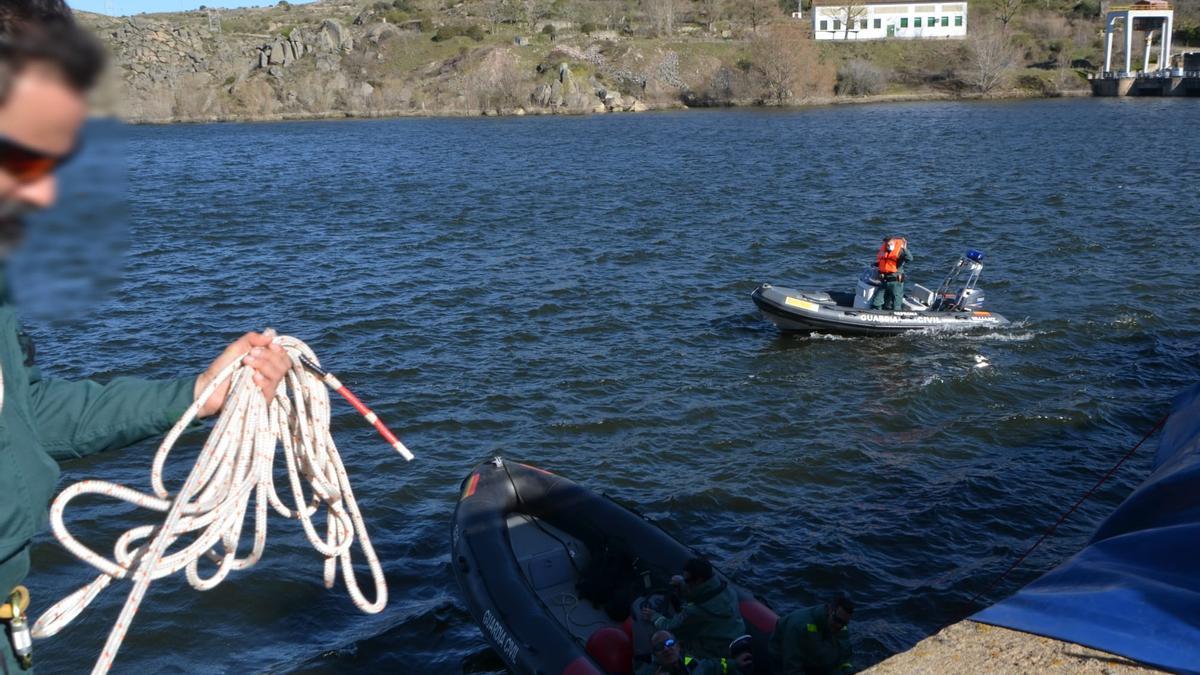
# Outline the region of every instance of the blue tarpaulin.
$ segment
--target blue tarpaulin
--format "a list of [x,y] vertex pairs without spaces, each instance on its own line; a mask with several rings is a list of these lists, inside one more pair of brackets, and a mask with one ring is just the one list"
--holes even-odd
[[1165,425],[1151,475],[1103,522],[1084,550],[1005,600],[971,617],[975,620],[1089,646],[1172,671],[1200,673],[1200,384],[1178,395]]

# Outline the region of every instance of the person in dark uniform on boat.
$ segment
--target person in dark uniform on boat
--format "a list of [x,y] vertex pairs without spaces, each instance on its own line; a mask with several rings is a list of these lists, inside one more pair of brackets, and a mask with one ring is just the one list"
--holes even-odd
[[642,619],[651,623],[655,629],[673,631],[685,640],[698,658],[724,658],[728,652],[728,644],[746,632],[740,610],[736,591],[715,573],[711,564],[703,558],[691,558],[685,565],[683,575],[673,577],[671,582],[679,594],[682,605],[673,616],[669,617],[644,604],[640,613]]
[[855,672],[851,661],[851,650],[848,625],[854,612],[854,604],[842,595],[825,604],[796,610],[780,619],[770,639],[770,651],[778,671],[791,675],[840,675]]
[[[23,214],[52,206],[56,197],[55,170],[73,155],[88,111],[87,94],[99,73],[103,53],[89,33],[77,26],[64,0],[3,0],[0,4],[0,378],[3,395],[0,405],[0,595],[0,673],[15,675],[31,668],[31,654],[27,652],[29,594],[20,584],[30,569],[30,542],[47,524],[49,502],[59,474],[58,462],[128,445],[171,428],[220,369],[250,351],[245,362],[256,370],[255,381],[269,399],[290,365],[290,359],[268,334],[249,333],[230,345],[200,376],[155,381],[120,376],[107,382],[57,380],[44,376],[35,363],[33,342],[21,327],[7,287],[4,262],[23,236]],[[205,401],[200,416],[214,415],[222,408],[228,384]]]
[[903,306],[905,272],[905,265],[913,260],[905,239],[893,236],[883,238],[883,242],[877,254],[877,265],[883,286],[875,293],[870,307],[877,310],[886,307],[894,311],[901,310]]
[[[701,659],[687,653],[682,644],[670,631],[661,630],[652,635],[652,662],[640,665],[635,671],[635,675],[748,675],[753,672],[752,656],[748,655],[749,636],[743,636],[734,642],[739,646],[737,656],[733,655],[734,644],[730,644],[730,658]],[[741,648],[743,642],[747,647]]]

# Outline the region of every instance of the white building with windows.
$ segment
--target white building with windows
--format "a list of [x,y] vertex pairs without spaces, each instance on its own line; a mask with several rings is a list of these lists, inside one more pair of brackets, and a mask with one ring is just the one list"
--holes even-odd
[[811,15],[815,40],[860,40],[893,38],[902,39],[929,39],[964,38],[967,32],[967,2],[944,2],[922,3],[905,0],[867,0],[859,4],[847,4],[845,0],[813,0]]

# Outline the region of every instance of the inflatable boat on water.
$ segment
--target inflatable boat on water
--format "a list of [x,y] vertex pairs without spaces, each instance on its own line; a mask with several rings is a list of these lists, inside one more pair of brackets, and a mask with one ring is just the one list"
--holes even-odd
[[860,274],[857,293],[830,291],[799,290],[762,284],[750,296],[764,316],[785,332],[827,333],[846,335],[895,335],[915,330],[960,330],[998,327],[1010,323],[1004,316],[984,310],[984,292],[978,286],[983,254],[971,249],[956,263],[938,289],[932,291],[919,284],[907,284],[902,310],[871,310],[871,302],[876,293],[884,292],[878,271],[871,265]]
[[[632,672],[634,651],[628,619],[634,599],[663,591],[696,552],[678,541],[648,519],[608,498],[545,470],[498,458],[478,465],[464,481],[453,521],[451,544],[453,570],[471,612],[486,637],[512,672],[523,674],[588,675]],[[738,592],[744,623],[753,640],[757,672],[768,672],[767,641],[778,619],[774,612],[744,589],[722,576]]]

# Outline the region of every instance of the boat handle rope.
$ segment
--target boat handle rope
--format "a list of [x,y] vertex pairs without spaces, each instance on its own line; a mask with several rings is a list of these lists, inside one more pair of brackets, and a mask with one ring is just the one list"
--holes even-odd
[[[45,611],[33,627],[34,638],[51,637],[76,618],[113,579],[131,579],[134,585],[91,673],[107,673],[151,582],[185,569],[188,581],[196,590],[211,590],[232,571],[249,568],[259,561],[265,548],[268,503],[279,515],[299,520],[311,545],[324,557],[324,584],[329,589],[335,584],[339,562],[350,600],[364,613],[379,613],[388,602],[385,578],[330,431],[330,406],[327,386],[346,398],[407,461],[414,456],[371,411],[333,375],[323,370],[311,349],[297,338],[282,336],[275,338],[293,362],[269,404],[253,380],[254,371],[238,358],[214,377],[161,442],[151,468],[152,495],[100,479],[80,481],[63,490],[50,507],[51,530],[66,549],[101,572],[95,579]],[[112,560],[97,553],[71,535],[64,524],[64,509],[76,497],[86,494],[103,495],[166,514],[161,524],[133,527],[116,539]],[[228,379],[231,384],[222,411],[182,486],[173,496],[162,478],[168,456],[205,401]],[[295,506],[289,508],[278,495],[272,474],[277,444],[282,447]],[[356,536],[372,577],[375,600],[368,600],[358,585],[350,552]],[[239,543],[252,496],[254,500],[254,535],[251,550],[239,558]],[[323,537],[316,531],[312,517],[325,506],[326,531]],[[199,568],[204,557],[216,564],[206,577]],[[192,540],[179,550],[169,551],[183,537]],[[309,484],[306,496],[301,479]],[[0,374],[0,407],[3,388]]]

